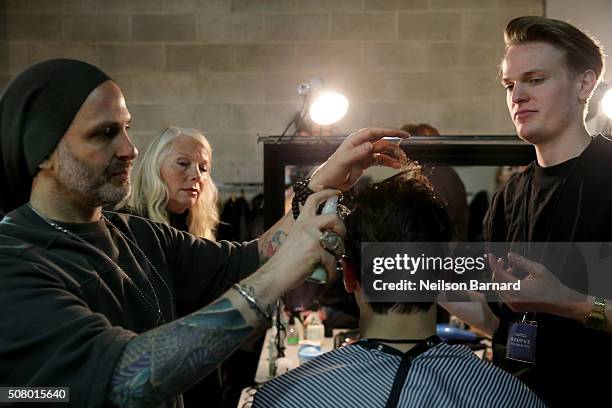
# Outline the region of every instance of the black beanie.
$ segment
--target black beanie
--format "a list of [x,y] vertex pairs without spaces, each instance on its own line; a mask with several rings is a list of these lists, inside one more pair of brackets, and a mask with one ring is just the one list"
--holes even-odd
[[0,210],[6,213],[24,204],[29,200],[33,178],[37,171],[37,166],[51,154],[71,124],[74,117],[90,93],[101,84],[111,78],[95,66],[78,60],[62,59],[55,59],[35,64],[28,68],[10,82],[0,97]]

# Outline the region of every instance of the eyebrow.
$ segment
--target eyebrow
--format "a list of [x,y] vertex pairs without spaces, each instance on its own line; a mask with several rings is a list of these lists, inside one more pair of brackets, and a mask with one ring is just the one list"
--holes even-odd
[[[520,77],[523,78],[531,76],[535,74],[546,72],[546,70],[542,69],[535,69],[528,71],[521,74]],[[503,84],[511,81],[506,77],[505,77],[501,79],[501,83]]]
[[[174,153],[174,157],[177,158],[186,158],[190,160],[194,160],[192,155],[191,154],[181,151]],[[209,159],[205,158],[201,161],[203,161],[208,164],[210,161]],[[198,158],[196,161],[200,161]]]
[[[112,120],[108,120],[99,123],[92,127],[95,129],[98,129],[110,127],[119,127],[123,125],[120,122]],[[126,123],[127,125],[131,125],[132,121],[131,117]]]

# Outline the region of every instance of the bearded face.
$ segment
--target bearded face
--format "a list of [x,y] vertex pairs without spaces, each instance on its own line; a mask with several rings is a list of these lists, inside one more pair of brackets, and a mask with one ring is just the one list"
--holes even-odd
[[91,92],[81,107],[46,165],[59,190],[55,193],[59,199],[69,201],[73,207],[97,207],[114,205],[122,201],[130,192],[130,175],[133,161],[138,153],[128,134],[131,118],[121,91],[113,81],[106,81]]
[[113,157],[107,165],[98,165],[79,159],[66,143],[60,143],[58,147],[59,164],[58,175],[58,183],[64,191],[73,192],[75,196],[79,197],[93,206],[116,205],[129,195],[131,187],[130,179],[131,163]]

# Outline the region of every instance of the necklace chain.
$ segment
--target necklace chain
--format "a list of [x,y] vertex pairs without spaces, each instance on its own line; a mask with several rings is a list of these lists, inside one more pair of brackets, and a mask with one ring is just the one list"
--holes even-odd
[[[157,325],[165,322],[161,309],[160,303],[156,292],[150,280],[147,277],[147,282],[153,294],[155,305],[151,302],[149,297],[144,292],[134,281],[131,277],[119,264],[114,261],[105,253],[88,242],[78,235],[67,229],[62,227],[51,219],[45,216],[28,203],[31,210],[49,225],[55,229],[86,245],[97,253],[101,254],[119,270],[124,275],[147,305],[156,315]],[[145,260],[158,279],[161,281],[168,291],[170,296],[171,314],[172,321],[175,317],[173,301],[173,296],[172,291],[167,283],[139,246],[130,239],[109,220],[102,214],[103,220],[120,234],[122,238],[128,242],[132,247],[136,248],[139,253]]]
[[162,283],[165,287],[168,292],[170,298],[171,314],[171,319],[174,320],[176,316],[176,313],[174,309],[174,299],[173,292],[169,285],[154,265],[149,259],[146,255],[144,251],[133,241],[126,235],[113,223],[103,214],[102,215],[103,220],[114,228],[132,247],[136,249],[145,260],[153,272],[156,276]]

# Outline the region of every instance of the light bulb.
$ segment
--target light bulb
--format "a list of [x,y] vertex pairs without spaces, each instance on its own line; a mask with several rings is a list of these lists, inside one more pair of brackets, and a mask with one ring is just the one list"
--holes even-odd
[[603,97],[601,101],[601,107],[603,112],[610,118],[612,118],[612,88],[607,90]]
[[346,97],[336,92],[326,92],[319,96],[312,104],[310,108],[310,116],[313,121],[314,122],[319,125],[330,125],[342,119],[347,112],[349,103]]

